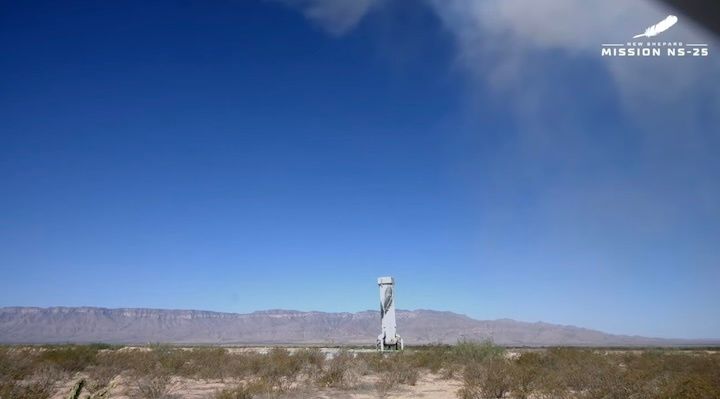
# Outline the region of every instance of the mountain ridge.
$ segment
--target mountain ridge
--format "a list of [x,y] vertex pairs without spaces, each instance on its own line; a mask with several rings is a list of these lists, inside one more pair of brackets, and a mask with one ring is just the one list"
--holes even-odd
[[[355,312],[331,312],[276,309],[260,310],[250,313],[237,313],[184,309],[74,307],[13,307],[0,307],[0,343],[18,344],[25,343],[77,343],[100,342],[128,344],[154,342],[181,344],[360,344],[373,345],[379,329],[379,312],[370,310]],[[457,313],[424,309],[398,311],[398,329],[407,344],[453,343],[463,339],[476,340],[492,339],[497,344],[511,346],[687,346],[720,345],[719,339],[673,339],[609,334],[586,328],[542,322],[524,322],[511,319],[479,320]]]

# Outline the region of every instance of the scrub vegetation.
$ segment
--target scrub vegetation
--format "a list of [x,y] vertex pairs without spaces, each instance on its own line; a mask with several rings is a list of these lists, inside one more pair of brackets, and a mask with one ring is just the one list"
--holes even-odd
[[619,399],[624,398],[720,398],[720,353],[714,350],[549,348],[535,349],[505,349],[488,342],[460,342],[455,345],[439,345],[411,348],[404,352],[383,354],[340,349],[328,356],[318,348],[300,349],[273,348],[264,352],[212,347],[184,348],[160,345],[126,348],[107,345],[0,347],[0,399],[22,398],[43,399],[53,397],[111,398],[120,388],[125,398],[184,398],[181,381],[212,381],[219,386],[206,396],[219,399],[297,397],[307,397],[308,392],[358,391],[381,397],[413,387],[423,376],[458,382],[455,396],[461,399],[510,398],[524,399],[539,398]]

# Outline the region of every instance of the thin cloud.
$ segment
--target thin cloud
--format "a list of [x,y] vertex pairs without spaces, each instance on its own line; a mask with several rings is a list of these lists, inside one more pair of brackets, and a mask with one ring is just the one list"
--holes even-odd
[[277,0],[287,5],[299,9],[309,19],[334,36],[339,36],[344,34],[356,27],[363,17],[383,0]]

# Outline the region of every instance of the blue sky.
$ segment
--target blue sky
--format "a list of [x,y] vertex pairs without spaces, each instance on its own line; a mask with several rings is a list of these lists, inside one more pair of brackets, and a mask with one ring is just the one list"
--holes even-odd
[[717,41],[682,17],[667,39],[710,42],[711,56],[703,59],[601,59],[599,44],[626,40],[672,11],[648,2],[565,0],[551,3],[519,1],[287,0],[282,1],[68,2],[32,1],[7,3],[0,14],[0,117],[0,306],[82,306],[184,308],[242,312],[273,308],[332,311],[356,311],[376,308],[376,276],[396,276],[400,308],[450,310],[481,319],[509,318],[577,325],[615,333],[694,338],[720,337],[720,162],[719,157],[720,66]]

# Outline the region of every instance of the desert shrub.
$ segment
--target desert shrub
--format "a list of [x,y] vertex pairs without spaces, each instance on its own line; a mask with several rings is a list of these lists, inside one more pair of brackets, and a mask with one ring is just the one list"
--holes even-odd
[[445,366],[449,359],[449,353],[451,349],[449,346],[445,345],[434,344],[420,349],[414,350],[410,353],[411,360],[413,364],[420,368],[426,369],[432,373],[438,373]]
[[243,378],[258,375],[263,368],[266,360],[264,360],[266,356],[258,353],[237,353],[233,354],[229,354],[226,359],[224,366],[226,370],[227,377],[238,378]]
[[375,370],[378,374],[379,379],[376,384],[376,388],[380,394],[382,396],[392,389],[401,384],[410,385],[416,385],[419,375],[419,368],[410,356],[400,353],[384,356],[380,356],[381,360],[374,365]]
[[261,381],[250,382],[242,383],[234,387],[223,389],[215,392],[212,398],[215,399],[251,399],[259,396],[262,397],[271,397],[276,396],[272,387],[267,385]]
[[634,397],[633,393],[637,392],[638,388],[629,383],[626,378],[627,374],[617,365],[611,362],[607,362],[603,364],[598,364],[596,369],[593,370],[590,380],[584,388],[580,396],[589,399],[626,399],[630,397]]
[[323,365],[325,360],[325,356],[319,348],[304,348],[296,351],[293,355],[301,364],[306,365],[312,367],[317,367],[321,368]]
[[618,355],[610,353],[603,356],[609,365],[593,374],[594,381],[590,383],[585,396],[591,398],[634,398],[638,399],[663,398],[711,398],[720,397],[720,357],[716,354],[703,354],[682,352],[673,350],[653,350]]
[[[126,371],[133,372],[135,367],[131,367],[132,362],[130,361],[132,354],[112,348],[111,350],[101,350],[96,356],[94,364],[86,368],[87,377],[87,387],[92,391],[98,390],[107,387],[114,377]],[[149,375],[149,373],[141,374],[143,375]]]
[[524,353],[512,361],[511,371],[511,381],[512,385],[511,396],[518,398],[525,398],[537,395],[548,397],[565,397],[604,398],[627,397],[627,391],[624,382],[624,374],[617,360],[592,350],[573,348],[550,348],[543,352],[530,352]]
[[42,399],[49,398],[52,393],[56,381],[62,379],[62,371],[55,366],[47,365],[41,365],[23,380],[14,380],[8,379],[4,380],[0,380],[0,398],[5,399]]
[[240,386],[232,388],[227,388],[219,391],[214,394],[213,399],[251,399],[256,395],[244,385],[240,385]]
[[607,359],[591,350],[587,349],[567,348],[562,347],[560,348],[551,348],[546,351],[543,368],[545,375],[543,382],[544,391],[558,395],[567,391],[580,392],[588,389],[598,376],[599,372],[606,370],[607,363]]
[[331,387],[347,389],[355,385],[358,377],[352,369],[353,363],[353,355],[345,351],[341,351],[328,361],[327,360],[326,365],[317,377],[316,382],[323,387]]
[[389,376],[395,381],[400,384],[415,385],[419,374],[420,367],[415,363],[412,355],[401,353],[393,353],[385,355],[377,354],[364,358],[370,370],[382,376]]
[[711,399],[720,398],[720,382],[712,379],[704,375],[696,375],[683,375],[675,376],[664,384],[656,397],[660,399],[695,398],[702,399]]
[[157,345],[152,347],[152,351],[148,352],[151,361],[154,365],[154,373],[160,375],[175,375],[186,376],[191,374],[190,369],[188,366],[193,356],[193,350],[185,350],[164,345]]
[[466,367],[470,365],[478,365],[489,359],[505,356],[505,348],[495,345],[491,340],[482,341],[460,340],[446,351],[436,350],[437,355],[441,358],[438,361],[442,371],[441,376],[447,379],[454,378],[458,375],[462,375]]
[[266,356],[266,367],[264,371],[265,374],[270,377],[288,377],[296,375],[302,368],[302,363],[300,358],[296,356],[292,356],[288,350],[283,348],[273,348]]
[[41,399],[49,397],[56,382],[68,380],[73,373],[80,371],[86,374],[87,387],[92,392],[106,387],[113,378],[121,373],[139,381],[133,395],[143,398],[170,398],[169,381],[174,376],[189,378],[229,378],[251,382],[216,394],[235,395],[276,396],[292,390],[307,379],[322,387],[353,388],[360,382],[360,375],[373,374],[377,377],[376,389],[381,396],[401,384],[415,385],[421,371],[426,370],[446,376],[460,376],[463,386],[459,393],[460,398],[511,397],[517,399],[540,398],[595,399],[620,399],[720,398],[720,353],[703,351],[659,350],[622,351],[570,348],[524,351],[518,355],[506,356],[504,349],[487,342],[463,341],[454,346],[435,345],[425,348],[410,349],[401,353],[367,353],[353,354],[342,351],[328,361],[318,348],[298,350],[292,353],[278,347],[265,354],[251,352],[233,353],[221,348],[201,348],[187,349],[157,345],[147,348],[127,348],[120,350],[102,345],[26,347],[0,346],[0,399],[17,398]]
[[108,386],[113,379],[123,371],[122,369],[115,365],[100,364],[89,367],[86,371],[88,376],[87,381],[88,388],[92,391],[98,390]]
[[458,396],[463,399],[501,398],[510,391],[512,385],[512,381],[510,377],[510,361],[502,357],[494,356],[479,362],[475,362],[466,366],[463,372],[463,386],[458,392]]
[[478,363],[480,363],[488,359],[496,357],[501,357],[505,354],[505,350],[502,346],[495,345],[492,341],[488,340],[480,342],[467,340],[461,340],[455,345],[454,345],[449,353],[449,360],[464,365]]
[[99,346],[89,345],[70,345],[66,346],[51,347],[40,352],[37,362],[53,364],[57,366],[61,369],[68,372],[76,372],[84,370],[87,367],[96,363],[96,358],[99,350]]
[[0,347],[0,381],[9,380],[21,380],[32,374],[34,366],[35,360],[37,357],[37,352],[28,349],[9,347]]
[[119,371],[127,371],[130,375],[140,377],[145,376],[149,376],[157,374],[157,370],[160,366],[156,362],[155,355],[149,351],[138,350],[134,349],[119,351],[115,351],[108,353],[102,353],[97,356],[97,362],[96,366],[107,369],[111,369],[115,368]]
[[356,367],[362,375],[375,374],[382,369],[382,363],[384,358],[383,354],[375,352],[376,353],[371,352],[369,353],[359,353],[355,354],[355,359],[358,364]]
[[271,385],[275,391],[284,392],[290,389],[290,388],[297,378],[299,373],[302,369],[303,365],[298,357],[292,356],[289,351],[283,348],[273,348],[268,354],[262,357],[261,367],[258,374],[263,383]]
[[[197,349],[188,350],[160,345],[154,345],[147,349],[133,349],[101,353],[97,357],[97,365],[103,367],[120,371],[126,370],[132,375],[140,377],[145,376],[166,376],[205,377],[204,371],[212,372],[224,364],[219,357],[217,364],[212,365],[213,350]],[[216,353],[220,353],[225,349],[221,349]]]
[[599,399],[629,398],[638,399],[675,398],[711,398],[720,397],[720,356],[716,354],[698,354],[679,352],[671,350],[657,350],[637,352],[603,353],[596,350],[565,348],[553,348],[544,352],[524,353],[512,362],[511,372],[512,386],[510,395],[517,398],[537,397]]
[[[653,374],[646,373],[641,376],[645,377],[644,391],[646,397],[661,398],[720,398],[720,354],[687,353],[668,351],[655,355],[652,364]],[[640,360],[630,363],[637,368]],[[647,361],[647,356],[641,356],[642,360]]]
[[0,398],[5,399],[48,399],[53,391],[46,386],[41,384],[31,383],[27,384],[16,381],[7,381],[3,382],[0,382]]
[[[312,370],[320,360],[316,356],[321,354],[319,350],[298,351],[294,356],[285,348],[273,348],[267,354],[253,353],[243,353],[231,354],[226,351],[222,352],[207,351],[201,355],[206,360],[196,359],[192,353],[188,361],[191,371],[186,375],[204,378],[210,377],[217,378],[248,378],[253,380],[253,385],[256,393],[273,394],[289,391],[302,372],[312,374]],[[202,366],[199,370],[196,366]]]
[[172,394],[170,385],[171,379],[168,375],[155,375],[157,376],[148,377],[140,379],[137,384],[137,394],[139,398],[146,399],[169,399],[177,397]]
[[296,351],[293,355],[297,360],[301,368],[301,372],[311,378],[315,378],[322,370],[325,363],[325,355],[317,348],[310,348],[308,349],[301,349]]
[[544,357],[541,353],[534,352],[521,353],[516,359],[510,361],[509,370],[509,374],[511,389],[511,396],[516,399],[527,399],[535,393],[540,392],[544,379],[543,369]]
[[184,358],[182,363],[179,367],[183,376],[207,379],[215,378],[222,379],[229,376],[231,370],[227,367],[230,356],[225,348],[195,348],[188,351],[183,351],[179,354]]

